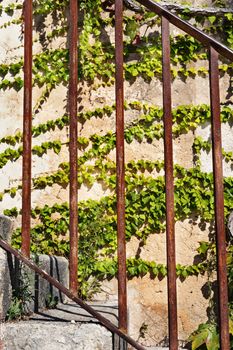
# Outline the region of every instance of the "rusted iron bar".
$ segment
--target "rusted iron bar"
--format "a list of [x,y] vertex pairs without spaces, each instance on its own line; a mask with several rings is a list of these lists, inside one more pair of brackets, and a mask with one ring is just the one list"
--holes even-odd
[[32,4],[32,0],[25,0],[24,5],[23,11],[24,25],[24,89],[23,112],[23,155],[22,178],[22,253],[29,257],[30,255],[30,227],[31,223],[30,219],[31,215],[31,159],[32,119],[32,11],[33,7]]
[[119,329],[111,322],[106,318],[96,311],[94,309],[79,298],[73,293],[54,278],[52,277],[46,272],[39,267],[31,260],[23,255],[18,251],[13,248],[4,240],[0,237],[0,246],[6,251],[12,254],[19,260],[29,267],[29,268],[37,273],[51,284],[54,286],[69,298],[79,305],[95,318],[105,327],[110,331],[118,335],[119,336],[131,345],[138,350],[145,350],[145,348],[139,344],[134,340],[123,332],[123,331]]
[[177,313],[177,303],[176,280],[176,269],[175,246],[175,237],[174,214],[174,189],[173,166],[173,156],[172,133],[172,112],[171,89],[170,51],[169,24],[168,20],[162,16],[162,63],[163,85],[163,107],[164,129],[164,146],[165,168],[166,207],[166,233],[167,255],[167,261],[168,275],[167,279],[168,291],[168,312],[169,334],[169,350],[178,350],[178,336]]
[[78,74],[78,52],[77,48],[78,34],[78,0],[70,0],[70,49],[69,53],[70,57],[70,69],[69,92],[69,115],[70,119],[69,128],[69,152],[70,174],[69,196],[70,200],[70,221],[69,225],[70,231],[70,244],[69,267],[69,286],[72,293],[77,293],[77,287],[78,289],[77,280],[78,256],[78,214],[77,209],[78,197],[77,190],[78,192],[77,179],[77,158],[78,154],[77,143],[77,138],[78,134],[77,127],[77,96]]
[[143,5],[148,9],[154,12],[159,15],[164,17],[169,20],[169,22],[173,24],[184,31],[192,36],[199,41],[204,45],[208,47],[211,46],[220,54],[231,60],[233,60],[233,51],[228,48],[216,40],[195,27],[189,23],[183,20],[168,10],[164,8],[160,5],[151,0],[137,0],[137,2]]
[[213,167],[214,179],[215,214],[216,246],[217,244],[217,264],[218,286],[219,310],[220,346],[221,350],[230,350],[229,335],[228,304],[228,289],[227,278],[226,255],[226,243],[224,217],[224,201],[223,180],[222,157],[221,125],[220,114],[220,104],[219,81],[218,53],[212,46],[210,49],[210,94],[211,108],[212,130]]
[[123,74],[123,0],[115,0],[115,49],[116,71],[115,75],[116,79],[115,87],[116,105],[116,155],[117,177],[117,222],[118,256],[118,292],[119,314],[119,327],[122,331],[127,332],[127,297],[126,254],[125,231],[125,179],[124,140],[124,97]]

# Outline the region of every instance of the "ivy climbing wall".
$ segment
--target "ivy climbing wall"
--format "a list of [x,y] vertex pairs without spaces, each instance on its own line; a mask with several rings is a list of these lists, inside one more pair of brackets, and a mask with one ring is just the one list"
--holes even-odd
[[[126,159],[126,222],[128,286],[130,333],[143,344],[148,346],[166,342],[167,328],[166,264],[165,203],[164,182],[161,65],[161,44],[160,19],[149,12],[135,13],[126,8],[124,15],[125,67],[125,137]],[[78,106],[79,146],[79,273],[80,293],[83,298],[116,299],[116,210],[114,70],[114,8],[111,1],[89,0],[80,2],[79,37],[79,102]],[[176,220],[177,273],[179,317],[179,340],[184,342],[202,321],[207,320],[207,308],[214,293],[215,273],[214,234],[213,216],[214,212],[213,183],[211,154],[209,92],[207,51],[194,39],[171,27],[171,60],[173,104]],[[33,136],[32,252],[67,256],[69,251],[68,226],[68,126],[67,103],[68,71],[68,0],[34,0]],[[15,219],[15,230],[12,243],[16,248],[20,248],[21,190],[23,52],[22,1],[3,0],[0,4],[0,117],[0,210]],[[233,180],[232,175],[233,149],[232,62],[220,61],[224,173],[225,203],[226,219],[233,206]],[[177,10],[181,17],[188,20],[233,48],[233,16],[231,12],[201,15],[192,10],[182,8]],[[201,2],[201,5],[215,5]]]

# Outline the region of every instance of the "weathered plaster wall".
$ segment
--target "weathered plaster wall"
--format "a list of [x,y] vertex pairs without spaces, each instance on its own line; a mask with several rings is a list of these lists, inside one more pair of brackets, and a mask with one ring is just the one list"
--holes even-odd
[[[135,278],[129,281],[128,288],[130,334],[137,339],[139,335],[139,330],[143,323],[149,326],[145,339],[141,339],[143,344],[148,346],[167,341],[167,309],[166,280],[151,279],[148,275],[142,278]],[[207,319],[206,311],[209,301],[204,297],[203,288],[207,280],[206,275],[198,277],[190,277],[183,281],[178,280],[179,339],[184,340],[199,324]],[[176,223],[176,248],[177,264],[193,264],[199,241],[208,240],[209,232],[208,226],[203,230],[200,224],[200,218],[192,218]],[[55,172],[61,162],[68,161],[68,129],[64,128],[33,138],[33,145],[40,145],[43,141],[61,140],[64,144],[58,156],[51,150],[41,157],[33,155],[33,178]],[[0,90],[0,137],[13,134],[22,129],[22,106],[23,90],[18,92],[13,89]],[[185,104],[209,104],[209,84],[207,79],[198,75],[195,79],[191,78],[184,79],[179,77],[175,78],[172,84],[172,93],[173,107]],[[138,77],[133,83],[125,82],[125,98],[128,102],[137,100],[145,103],[162,106],[162,88],[161,81],[155,78],[149,83]],[[194,130],[174,138],[174,162],[188,169],[193,167],[193,142],[195,136],[201,136],[207,141],[210,137],[210,125],[203,125]],[[140,252],[140,257],[147,260],[154,260],[159,263],[166,263],[166,233],[150,235],[145,246],[140,247],[139,240],[134,237],[127,245],[127,256],[131,257]],[[67,112],[67,87],[61,84],[51,92],[49,96],[38,113],[34,113],[33,126],[60,116]],[[0,44],[0,64],[15,61],[23,54],[21,25],[12,25],[1,29]],[[114,86],[95,88],[84,82],[80,82],[79,109],[88,110],[114,104]],[[163,141],[154,140],[151,144],[134,140],[131,144],[126,144],[126,161],[142,159],[149,160],[163,160]],[[68,200],[68,188],[62,188],[56,184],[41,190],[32,190],[32,206],[51,205],[55,203],[61,203]],[[79,127],[79,135],[87,137],[95,133],[103,135],[110,130],[115,130],[115,115],[110,117],[94,118]],[[0,171],[1,180],[0,185],[0,191],[21,184],[21,158],[14,162],[8,162]],[[109,194],[112,190],[104,188],[100,183],[96,183],[90,188],[82,185],[78,191],[79,200],[96,199]],[[233,104],[232,94],[228,95],[232,77],[225,73],[220,79],[221,93],[221,103]],[[105,281],[102,286],[102,292],[95,297],[98,299],[115,299],[117,292],[116,279],[110,282]],[[5,194],[0,206],[1,213],[5,208],[21,207],[21,194],[19,190],[13,199],[9,194]],[[232,129],[229,125],[223,125],[223,145],[225,149],[231,151],[233,146]],[[202,171],[211,171],[211,154],[201,153]],[[125,117],[126,126],[140,116],[140,111],[126,112]],[[34,87],[33,92],[33,106],[36,106],[38,100],[41,95],[42,88]],[[68,44],[65,38],[51,42],[50,47],[64,47]],[[224,174],[228,176],[232,175],[232,166],[224,162]],[[43,51],[43,46],[37,41],[34,46],[34,54]],[[210,5],[209,1],[199,1],[192,1],[192,5]],[[191,62],[191,67],[206,66],[206,62]],[[3,24],[12,18],[3,14],[0,20]],[[54,28],[51,19],[47,19],[47,30]],[[115,152],[111,151],[108,156],[110,160],[115,160]],[[0,150],[2,153],[8,146],[1,143]],[[34,38],[39,37],[39,33],[35,29]],[[20,216],[16,220],[16,226],[20,225]],[[2,4],[6,5],[11,0],[4,0]],[[158,173],[154,171],[153,176],[157,177]],[[78,155],[83,155],[81,150]]]

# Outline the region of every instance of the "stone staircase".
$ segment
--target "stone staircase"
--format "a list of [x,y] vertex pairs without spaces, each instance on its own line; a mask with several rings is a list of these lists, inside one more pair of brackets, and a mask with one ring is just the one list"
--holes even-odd
[[[34,299],[27,303],[28,310],[31,310],[31,315],[20,321],[0,322],[0,350],[78,350],[126,350],[127,346],[118,336],[107,330],[94,318],[86,311],[77,304],[72,302],[48,282],[33,271],[25,267],[23,270],[26,275],[28,285],[27,287]],[[12,298],[12,289],[16,289],[22,274],[22,270],[20,274],[19,261],[0,249],[0,320],[4,320]],[[68,287],[68,279],[69,273],[68,262],[65,258],[52,256],[41,255],[33,258],[38,265],[42,269],[61,282],[64,286]],[[118,326],[118,308],[116,300],[106,301],[101,301],[89,302],[88,304],[114,324]],[[11,223],[7,218],[0,216],[0,235],[10,241]],[[58,303],[55,308],[45,308],[48,303],[48,297],[51,297],[50,301],[57,301]],[[144,348],[150,350],[160,350],[169,348],[155,347]],[[128,350],[133,349],[129,345]]]
[[[127,346],[125,342],[116,335],[109,331],[104,327],[86,311],[77,304],[72,302],[59,291],[44,279],[28,268],[24,267],[23,272],[26,276],[27,283],[27,287],[33,297],[27,304],[27,308],[32,313],[27,317],[19,321],[4,322],[5,317],[11,301],[12,295],[12,289],[19,288],[19,281],[23,276],[20,268],[19,261],[11,255],[0,249],[0,350],[79,350],[131,350],[131,346]],[[41,255],[32,258],[36,263],[42,269],[54,277],[65,286],[68,287],[68,279],[69,273],[68,262],[65,258],[45,255]],[[115,325],[118,326],[118,308],[116,299],[109,301],[97,301],[87,303],[91,306]],[[0,236],[8,241],[10,240],[12,223],[5,216],[0,216]],[[145,349],[152,350],[156,350],[169,349],[165,347],[145,347]],[[50,307],[55,301],[59,303],[53,308],[46,308],[48,305],[48,297],[50,297]]]
[[[119,339],[119,337],[113,334],[100,325],[97,321],[84,310],[74,303],[63,304],[59,303],[55,309],[45,309],[33,314],[25,320],[13,322],[1,323],[1,333],[2,345],[1,350],[82,350],[126,350],[127,348],[125,343]],[[101,303],[93,301],[90,305],[97,311],[107,318],[112,322],[117,325],[118,318],[117,315],[118,311],[116,303],[112,302]],[[145,348],[151,350],[163,350],[168,348],[155,347]],[[127,349],[132,349],[129,345]]]
[[[26,320],[17,322],[9,322],[2,324],[1,328],[3,345],[1,350],[40,350],[71,350],[75,349],[80,350],[102,350],[119,349],[119,338],[114,336],[76,304],[71,303],[69,304],[58,304],[55,309],[44,310],[33,314]],[[107,304],[92,303],[95,309],[105,316],[107,316],[112,322],[117,323],[117,308],[112,304]]]

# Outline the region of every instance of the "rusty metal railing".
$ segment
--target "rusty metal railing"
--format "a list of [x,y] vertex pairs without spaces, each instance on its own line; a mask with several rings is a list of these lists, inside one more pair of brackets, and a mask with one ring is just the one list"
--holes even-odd
[[70,188],[69,186],[70,194],[70,220],[69,224],[70,230],[70,249],[69,266],[70,276],[69,283],[70,289],[73,293],[77,293],[77,289],[78,253],[78,213],[77,209],[78,197],[78,192],[77,173],[78,169],[77,164],[77,158],[78,154],[77,141],[78,134],[77,129],[77,97],[78,75],[78,52],[77,48],[78,34],[78,4],[77,0],[71,0],[70,3],[70,69],[69,96],[69,115],[70,123],[69,127],[70,137],[69,147],[70,181]]
[[24,4],[23,14],[24,22],[24,94],[23,117],[23,152],[22,191],[22,233],[22,253],[26,255],[26,256],[30,256],[30,228],[31,206],[31,165],[32,157],[31,153],[32,135],[32,11],[33,13],[32,1],[26,0]]
[[211,116],[212,122],[212,132],[213,154],[214,191],[215,203],[215,227],[216,235],[217,257],[218,292],[219,308],[219,318],[220,340],[221,349],[230,349],[229,334],[228,305],[228,290],[227,277],[226,254],[225,235],[224,212],[224,203],[223,180],[222,157],[221,125],[220,114],[220,104],[219,81],[218,58],[218,53],[214,47],[210,46],[209,50],[210,62],[209,60],[210,84]]
[[162,17],[162,42],[163,60],[162,64],[163,74],[163,97],[164,121],[165,167],[166,195],[167,260],[168,274],[168,301],[169,323],[169,346],[170,350],[178,350],[177,306],[176,283],[175,256],[174,208],[173,164],[172,155],[172,135],[171,104],[170,54],[169,31],[169,22],[187,33],[202,43],[209,51],[209,58],[210,98],[212,121],[213,162],[214,184],[215,210],[215,224],[216,236],[217,258],[218,292],[219,318],[220,342],[220,346],[222,350],[230,350],[229,333],[228,306],[228,294],[227,279],[224,211],[223,175],[222,164],[222,158],[220,108],[218,56],[219,54],[233,61],[233,52],[229,49],[217,41],[154,2],[150,0],[138,0],[138,2]]
[[124,155],[124,107],[123,74],[123,1],[115,1],[115,48],[116,70],[116,80],[115,84],[116,88],[115,92],[116,100],[116,155],[117,177],[117,244],[118,248],[117,252],[118,258],[118,298],[119,320],[119,327],[126,332],[127,330],[127,301],[126,270],[126,254],[125,231],[125,182],[124,175],[125,171],[124,166],[125,166]]
[[164,149],[165,171],[166,204],[166,240],[167,248],[168,288],[168,309],[169,333],[170,349],[178,349],[178,334],[177,311],[176,273],[175,242],[175,231],[174,208],[174,191],[173,168],[173,157],[172,134],[172,111],[171,88],[170,54],[169,25],[169,21],[164,17],[162,17],[162,68],[163,90],[164,136]]
[[[77,118],[78,64],[77,49],[78,33],[77,29],[78,17],[78,0],[70,0],[70,72],[69,95],[70,137],[69,151],[70,167],[70,250],[69,269],[70,279],[69,290],[33,263],[30,259],[30,224],[31,202],[31,170],[32,108],[32,0],[25,0],[24,7],[24,97],[23,140],[22,208],[22,253],[18,252],[0,238],[0,246],[23,262],[43,277],[96,318],[104,326],[112,332],[117,334],[136,349],[142,350],[144,348],[127,335],[127,300],[126,267],[125,222],[125,190],[124,167],[124,95],[123,72],[123,0],[115,0],[115,39],[116,61],[116,132],[117,192],[117,226],[118,248],[118,293],[119,315],[119,329],[76,296],[78,288],[77,281],[78,251],[77,170]],[[214,172],[215,202],[215,222],[217,242],[217,265],[219,289],[219,325],[221,350],[230,350],[229,339],[228,305],[225,235],[224,226],[224,207],[222,161],[219,84],[218,57],[219,54],[233,61],[233,52],[223,45],[159,5],[150,0],[136,0],[150,10],[162,17],[162,51],[163,85],[164,137],[166,201],[166,217],[168,286],[169,350],[178,350],[178,344],[176,273],[175,244],[173,161],[172,138],[172,109],[169,29],[169,23],[171,23],[199,41],[209,50],[210,62],[210,100],[212,115],[213,164]]]

